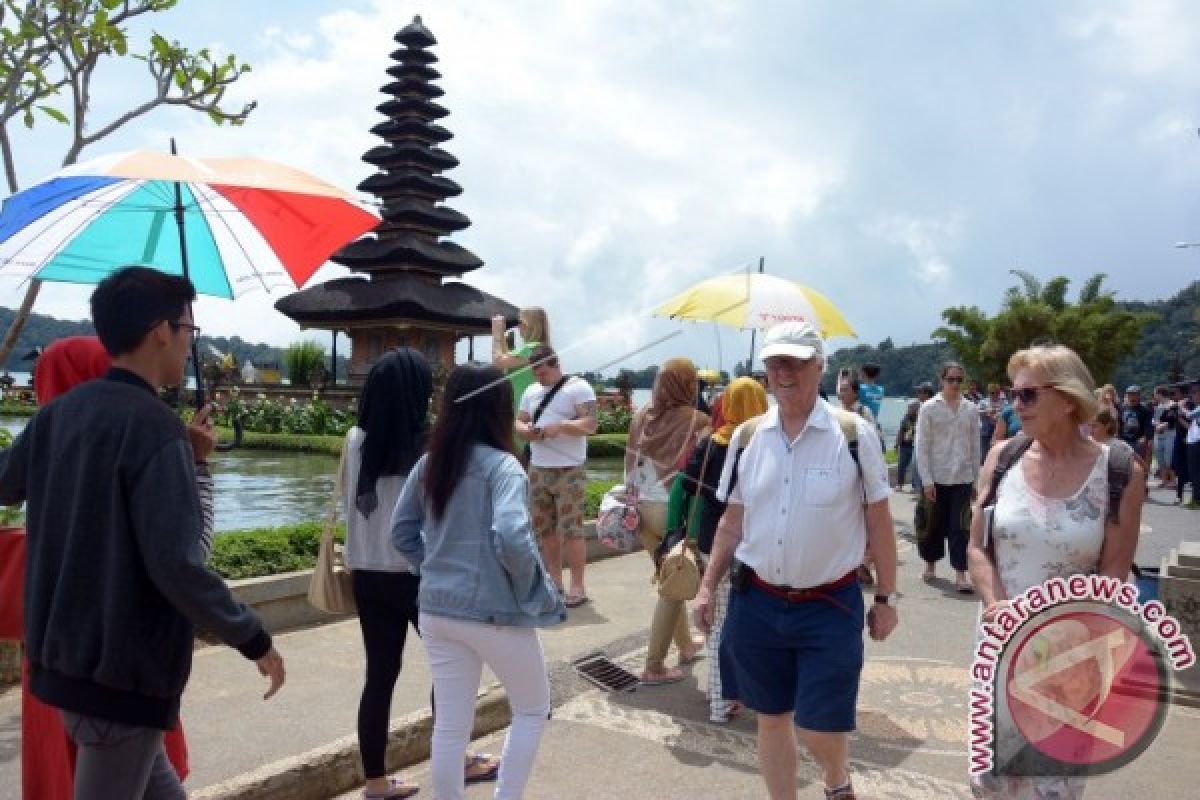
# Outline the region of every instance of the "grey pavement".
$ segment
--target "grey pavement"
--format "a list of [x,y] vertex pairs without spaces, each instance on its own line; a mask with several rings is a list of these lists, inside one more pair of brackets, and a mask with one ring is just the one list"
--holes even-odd
[[[859,797],[893,800],[966,798],[967,674],[977,603],[953,592],[952,574],[941,564],[943,580],[927,585],[919,579],[921,564],[911,540],[912,495],[898,494],[891,502],[901,535],[900,556],[901,623],[894,635],[882,643],[869,640],[859,702],[858,730],[851,743],[852,770]],[[614,694],[591,688],[559,671],[551,672],[557,702],[525,796],[530,800],[546,798],[683,798],[710,797],[753,798],[765,796],[757,773],[753,714],[724,725],[709,723],[704,692],[707,664],[701,661],[683,683],[665,687],[642,687],[632,693]],[[1172,705],[1160,735],[1141,757],[1116,773],[1093,779],[1087,791],[1090,798],[1124,798],[1136,796],[1200,797],[1200,762],[1194,752],[1200,737],[1200,710]],[[1200,514],[1172,506],[1164,491],[1165,505],[1149,504],[1138,559],[1145,564],[1183,538],[1200,539]],[[822,798],[821,781],[816,765],[802,754],[798,778],[800,798]],[[617,643],[607,651],[630,670],[638,670],[645,646],[622,648]],[[431,797],[428,761],[396,773],[423,786],[421,796]],[[502,731],[478,740],[475,747],[498,754],[504,742]],[[467,798],[491,797],[492,785],[469,787]],[[362,796],[356,791],[339,796],[344,800]]]
[[[702,660],[683,683],[614,695],[590,688],[566,666],[571,658],[599,648],[637,672],[654,601],[647,556],[637,553],[589,565],[590,604],[572,612],[569,623],[542,632],[555,690],[555,709],[527,797],[691,798],[702,793],[730,797],[762,797],[755,767],[752,714],[729,725],[710,725],[702,692],[707,666]],[[911,543],[912,495],[897,494],[892,501],[901,536],[901,626],[886,643],[869,642],[860,701],[859,727],[852,750],[856,780],[863,796],[907,799],[964,797],[967,667],[976,610],[975,600],[955,594],[948,579],[929,586],[918,579],[921,566]],[[353,734],[363,661],[357,623],[351,620],[279,635],[278,646],[288,663],[288,683],[276,698],[262,702],[264,686],[252,665],[225,647],[199,649],[182,714],[191,750],[193,773],[187,784],[193,792],[311,751]],[[1200,711],[1172,706],[1165,729],[1150,749],[1130,767],[1096,782],[1088,797],[1123,797],[1144,786],[1164,796],[1197,797],[1200,767],[1193,750],[1200,739]],[[1174,494],[1156,491],[1146,510],[1138,563],[1152,563],[1181,539],[1200,539],[1200,514],[1169,505]],[[12,690],[0,696],[0,798],[18,797],[19,696]],[[397,719],[427,708],[430,680],[423,650],[413,636],[390,710]],[[820,797],[819,783],[811,762],[801,762],[801,797]],[[416,764],[398,772],[423,784],[428,797],[428,764]],[[495,733],[478,746],[498,753],[501,741]],[[469,797],[489,797],[489,785],[472,788]]]

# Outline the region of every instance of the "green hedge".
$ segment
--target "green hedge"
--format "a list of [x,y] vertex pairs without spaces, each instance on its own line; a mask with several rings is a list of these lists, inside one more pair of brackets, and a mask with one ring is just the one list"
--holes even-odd
[[588,437],[588,458],[611,458],[624,457],[629,435],[625,433],[606,433],[604,434],[596,434]]
[[[215,538],[210,566],[226,579],[241,579],[308,569],[314,567],[323,525],[314,521],[273,528],[257,528],[221,533]],[[344,527],[339,527],[337,538],[344,541]]]
[[[245,432],[242,445],[246,449],[253,449],[302,452],[326,454],[337,457],[340,453],[343,438],[335,436],[292,434],[274,434]],[[624,456],[627,440],[627,434],[596,434],[588,438],[588,456],[592,458],[618,458]],[[230,428],[217,427],[218,435],[221,441],[232,440],[233,433]]]
[[[278,434],[256,433],[246,431],[241,445],[244,449],[300,452],[330,455],[334,457],[339,457],[344,438],[336,436],[303,434]],[[217,427],[219,441],[228,441],[233,439],[233,429]]]
[[33,416],[37,409],[37,405],[22,403],[0,403],[0,415],[22,417],[29,417]]

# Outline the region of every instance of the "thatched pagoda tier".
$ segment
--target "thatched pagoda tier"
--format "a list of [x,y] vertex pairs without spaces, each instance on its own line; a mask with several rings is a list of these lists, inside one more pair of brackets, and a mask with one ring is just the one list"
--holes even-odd
[[394,37],[395,41],[405,46],[410,51],[415,50],[419,51],[437,45],[437,40],[423,23],[418,15],[411,23],[400,30]]
[[376,110],[393,118],[410,115],[426,120],[440,119],[448,116],[449,112],[446,108],[436,103],[420,97],[407,96],[390,99],[376,106]]
[[437,56],[425,50],[417,49],[400,48],[392,52],[390,56],[392,59],[403,64],[411,64],[426,65],[438,62]]
[[403,79],[390,82],[381,88],[382,92],[396,96],[417,96],[432,99],[440,97],[445,94],[444,90],[437,86],[418,79]]
[[417,275],[401,273],[369,279],[354,277],[337,279],[285,296],[275,303],[276,308],[302,325],[321,327],[334,323],[344,324],[357,321],[404,320],[419,320],[457,327],[460,331],[485,333],[490,330],[492,316],[503,315],[510,324],[516,324],[518,311],[515,306],[466,284],[457,282],[436,283]]
[[401,117],[396,119],[390,119],[371,127],[370,132],[390,141],[400,141],[406,139],[415,139],[424,142],[444,142],[454,137],[448,129],[415,117]]
[[448,275],[457,275],[479,268],[484,262],[468,250],[452,242],[431,241],[428,237],[397,231],[394,235],[379,239],[366,238],[358,240],[339,251],[334,261],[353,270],[376,272],[381,273],[399,263],[405,264],[408,268]]
[[391,145],[382,145],[371,149],[363,155],[362,160],[378,167],[389,170],[409,168],[425,169],[434,172],[452,169],[460,164],[458,159],[442,149],[409,142],[401,142]]
[[359,183],[357,187],[360,191],[371,193],[385,200],[393,196],[413,194],[435,200],[443,199],[461,194],[462,188],[451,179],[438,175],[431,175],[415,170],[402,170],[385,173],[377,173]]
[[425,81],[436,80],[442,77],[440,72],[433,68],[423,64],[407,64],[401,63],[388,68],[386,72],[393,77],[401,80],[405,79]]
[[381,210],[384,221],[394,227],[398,224],[413,227],[437,235],[462,230],[470,226],[470,219],[456,210],[446,207],[437,207],[425,200],[417,198],[391,198]]

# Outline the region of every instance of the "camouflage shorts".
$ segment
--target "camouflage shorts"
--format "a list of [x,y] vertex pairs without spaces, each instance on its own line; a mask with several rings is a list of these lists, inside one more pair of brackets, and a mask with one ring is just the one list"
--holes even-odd
[[584,511],[586,472],[584,466],[553,468],[530,466],[529,471],[530,511],[534,532],[540,538],[554,535],[567,539],[579,539],[584,537]]

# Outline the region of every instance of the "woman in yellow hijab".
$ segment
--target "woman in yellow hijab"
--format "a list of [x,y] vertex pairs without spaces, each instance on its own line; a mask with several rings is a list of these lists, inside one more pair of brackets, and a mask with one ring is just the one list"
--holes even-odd
[[[716,492],[727,460],[735,430],[744,422],[765,413],[768,407],[766,392],[758,381],[745,377],[734,380],[714,404],[713,433],[699,440],[686,465],[673,484],[667,509],[668,531],[686,526],[689,538],[694,539],[705,563],[710,553],[717,525],[725,509],[725,504],[716,498]],[[706,643],[706,653],[709,660],[708,694],[710,707],[710,720],[724,723],[740,707],[735,701],[724,699],[722,692],[718,654],[722,627],[730,589],[727,577],[719,587],[714,600],[715,616],[712,632]],[[734,467],[739,453],[733,453]],[[732,470],[734,481],[737,470]]]

